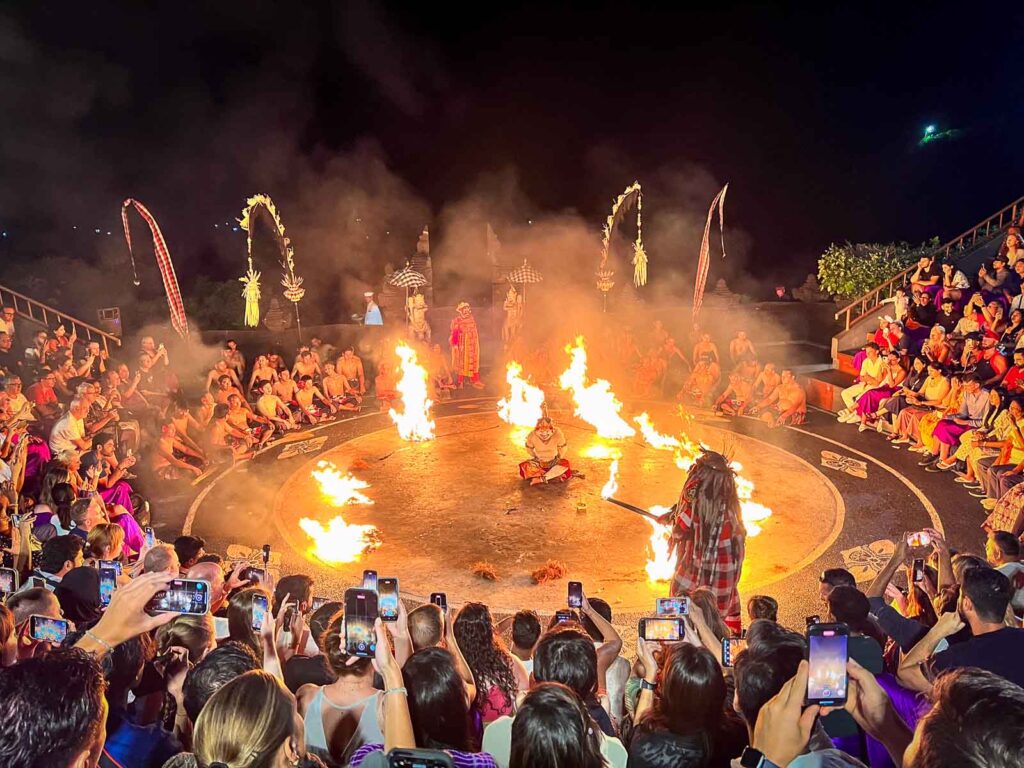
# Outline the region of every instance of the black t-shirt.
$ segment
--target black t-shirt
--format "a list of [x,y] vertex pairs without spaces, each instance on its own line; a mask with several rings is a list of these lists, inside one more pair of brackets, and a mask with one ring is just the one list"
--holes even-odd
[[954,311],[948,313],[941,311],[936,314],[934,324],[941,325],[947,334],[952,333],[954,329],[963,315]]
[[938,260],[933,260],[929,266],[921,270],[919,274],[919,281],[922,283],[926,283],[932,278],[940,278],[936,285],[941,285],[942,271],[941,265],[938,262]]
[[8,351],[0,351],[0,369],[10,374],[20,373],[22,366],[22,356],[16,353],[13,348]]
[[934,325],[937,314],[933,304],[929,302],[923,305],[919,304],[913,304],[908,310],[910,317],[922,326],[930,327]]
[[996,631],[973,637],[967,641],[951,646],[946,650],[936,654],[930,659],[929,666],[933,677],[946,670],[967,667],[977,667],[1003,677],[1019,686],[1024,686],[1024,629],[1005,627]]

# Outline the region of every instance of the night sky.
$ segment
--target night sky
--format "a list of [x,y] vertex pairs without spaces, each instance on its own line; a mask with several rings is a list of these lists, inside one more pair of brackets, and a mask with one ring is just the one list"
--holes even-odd
[[[1020,12],[1004,4],[846,4],[839,10],[715,5],[702,11],[609,4],[352,4],[314,1],[168,4],[18,3],[0,9],[0,93],[6,112],[0,128],[0,224],[8,234],[0,254],[15,261],[47,249],[68,248],[91,258],[93,225],[119,233],[118,203],[128,194],[141,198],[158,214],[186,265],[200,253],[218,251],[211,224],[236,218],[246,195],[265,190],[301,221],[299,191],[336,155],[369,145],[433,216],[489,174],[511,173],[529,215],[574,211],[599,230],[612,198],[636,177],[644,183],[666,172],[702,177],[699,194],[680,196],[697,213],[721,183],[730,182],[726,224],[749,235],[748,271],[761,276],[803,277],[830,241],[911,240],[952,236],[1022,194],[1016,129],[1022,122]],[[920,147],[917,142],[925,125],[961,129],[960,137]],[[668,204],[649,193],[644,207]]]

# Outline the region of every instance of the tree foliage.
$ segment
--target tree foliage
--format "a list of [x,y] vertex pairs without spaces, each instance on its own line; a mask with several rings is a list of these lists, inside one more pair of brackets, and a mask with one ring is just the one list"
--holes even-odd
[[916,246],[903,242],[886,244],[874,243],[830,245],[818,260],[818,279],[823,290],[839,299],[851,299],[863,295],[913,264],[922,257],[935,251],[939,244],[938,237]]

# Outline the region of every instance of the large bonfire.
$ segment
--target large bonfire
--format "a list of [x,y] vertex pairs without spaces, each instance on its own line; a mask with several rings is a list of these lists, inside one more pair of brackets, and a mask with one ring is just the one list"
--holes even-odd
[[[327,564],[338,564],[358,561],[363,553],[376,547],[379,543],[379,530],[371,525],[355,525],[347,523],[341,515],[336,515],[325,525],[311,518],[302,518],[299,522],[300,527],[312,540],[311,554]],[[374,502],[360,491],[369,488],[369,483],[358,479],[350,473],[343,474],[333,462],[319,461],[312,475],[319,485],[321,494],[331,506],[370,505]]]
[[618,439],[635,436],[635,430],[619,415],[623,405],[614,394],[608,381],[599,378],[591,383],[587,370],[587,353],[583,336],[578,336],[574,345],[566,346],[566,351],[571,357],[571,364],[562,374],[559,380],[559,387],[570,392],[573,398],[575,415],[595,428],[600,437]]
[[430,410],[433,404],[428,395],[428,375],[426,369],[418,363],[417,354],[413,348],[403,342],[396,345],[395,352],[400,359],[401,377],[396,385],[402,399],[402,413],[393,408],[389,409],[389,415],[396,425],[402,439],[409,441],[424,441],[433,439],[435,424],[430,416]]
[[544,392],[539,388],[530,384],[528,378],[523,378],[523,366],[513,360],[506,365],[506,380],[510,388],[508,396],[497,403],[499,417],[511,425],[522,427],[534,427],[543,414],[543,407],[545,399]]

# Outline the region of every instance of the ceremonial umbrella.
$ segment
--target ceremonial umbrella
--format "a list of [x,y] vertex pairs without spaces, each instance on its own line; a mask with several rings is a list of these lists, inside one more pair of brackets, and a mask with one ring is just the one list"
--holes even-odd
[[406,266],[393,274],[388,282],[393,286],[406,289],[406,308],[407,322],[411,323],[412,319],[409,313],[408,303],[409,299],[409,290],[427,285],[429,282],[425,275],[411,268],[408,262]]
[[508,280],[512,283],[523,285],[523,299],[525,303],[525,285],[528,284],[542,282],[543,276],[524,259],[523,265],[511,271],[508,275]]

